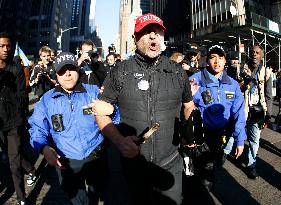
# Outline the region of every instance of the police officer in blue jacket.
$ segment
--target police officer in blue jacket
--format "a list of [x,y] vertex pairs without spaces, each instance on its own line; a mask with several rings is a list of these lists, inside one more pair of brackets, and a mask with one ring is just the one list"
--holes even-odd
[[[30,143],[37,151],[42,153],[49,164],[57,168],[60,179],[61,186],[68,196],[73,204],[95,204],[93,190],[99,190],[99,184],[96,184],[102,179],[101,174],[105,171],[101,169],[103,162],[103,145],[104,137],[98,127],[92,114],[91,108],[86,107],[99,95],[99,88],[95,85],[87,85],[79,82],[79,69],[75,57],[72,53],[63,52],[55,58],[55,66],[57,78],[59,84],[53,89],[44,94],[29,120],[31,127],[29,131],[31,136]],[[119,118],[117,113],[113,118],[114,123],[118,122]],[[50,146],[50,138],[54,142]],[[85,184],[88,184],[87,194]]]
[[[233,133],[237,145],[235,154],[237,159],[242,154],[244,147],[244,140],[246,139],[245,126],[244,100],[238,84],[235,80],[228,76],[224,68],[226,61],[226,55],[224,49],[218,45],[214,45],[208,49],[207,58],[208,67],[197,73],[196,73],[190,77],[191,81],[198,86],[198,91],[194,94],[193,99],[194,103],[201,113],[204,132],[204,139],[210,150],[210,153],[202,155],[199,163],[200,167],[198,170],[198,174],[203,184],[209,192],[213,187],[214,178],[213,169],[214,162],[219,159],[220,155],[222,152],[223,136],[227,135],[227,131]],[[189,147],[195,146],[195,144],[188,144]]]

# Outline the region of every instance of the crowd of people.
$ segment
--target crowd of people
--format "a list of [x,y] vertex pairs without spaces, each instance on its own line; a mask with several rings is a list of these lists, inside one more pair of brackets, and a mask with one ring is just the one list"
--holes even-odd
[[[29,68],[23,67],[19,59],[13,59],[12,52],[13,41],[7,33],[0,33],[0,140],[1,162],[9,163],[18,203],[22,205],[28,204],[25,191],[24,175],[27,174],[27,186],[33,186],[39,176],[32,162],[22,148],[23,144],[27,142],[21,139],[28,139],[33,151],[43,155],[49,165],[56,168],[61,187],[72,204],[98,204],[98,200],[104,200],[106,204],[130,204],[134,205],[153,204],[183,204],[182,185],[183,177],[197,176],[205,189],[210,193],[215,189],[214,166],[222,167],[228,155],[233,154],[236,159],[243,154],[245,141],[249,141],[247,163],[247,175],[251,180],[259,177],[256,162],[261,130],[269,125],[272,113],[272,101],[280,98],[280,73],[270,67],[264,67],[264,49],[259,45],[254,45],[251,49],[250,57],[245,64],[241,64],[237,54],[228,56],[223,47],[216,45],[209,46],[205,57],[196,49],[189,50],[184,54],[176,51],[168,58],[162,54],[165,28],[163,20],[153,14],[144,14],[136,19],[133,38],[136,46],[135,55],[126,60],[121,60],[119,55],[109,52],[104,63],[95,49],[95,44],[87,38],[80,44],[78,57],[69,52],[57,53],[46,45],[39,49],[39,62]],[[117,198],[107,197],[112,187],[125,186],[128,192]],[[31,114],[28,109],[28,92],[33,92],[40,100]],[[119,177],[117,181],[112,177]],[[182,175],[185,169],[186,176]]]

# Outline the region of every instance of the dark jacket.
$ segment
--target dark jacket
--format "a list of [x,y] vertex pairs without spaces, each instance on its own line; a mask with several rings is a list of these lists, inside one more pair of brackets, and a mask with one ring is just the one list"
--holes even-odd
[[[96,61],[98,62],[93,62],[90,64],[88,64],[84,62],[80,65],[81,72],[85,71],[84,72],[84,75],[81,76],[81,82],[88,84],[96,85],[100,87],[102,84],[107,74],[106,69],[102,62]],[[86,75],[85,72],[86,71],[92,71],[92,72]]]
[[8,64],[4,69],[0,69],[0,131],[6,131],[22,124],[24,116],[24,108],[27,102],[26,94],[25,78],[22,67],[14,64]]
[[[45,76],[48,75],[49,75],[50,78],[54,80],[56,79],[56,73],[53,64],[50,64],[46,67],[48,68],[43,68],[39,65],[37,64],[34,68],[30,78],[30,86],[35,88],[35,94],[39,96],[40,97],[49,90],[55,87],[55,85],[47,80]],[[42,77],[40,79],[37,83],[35,83],[35,79],[37,78],[38,73],[42,73]]]
[[160,128],[150,137],[148,141],[141,145],[141,154],[145,156],[146,160],[150,161],[162,167],[172,161],[177,157],[179,140],[175,126],[179,120],[182,101],[187,102],[191,100],[189,83],[186,74],[182,68],[174,62],[163,56],[161,56],[158,60],[150,62],[145,61],[142,57],[137,55],[128,60],[120,62],[116,67],[116,69],[112,69],[106,78],[104,84],[105,90],[99,99],[112,103],[117,102],[120,109],[121,121],[121,125],[125,125],[125,129],[121,129],[121,133],[125,135],[139,135],[147,128],[156,122],[160,123]]

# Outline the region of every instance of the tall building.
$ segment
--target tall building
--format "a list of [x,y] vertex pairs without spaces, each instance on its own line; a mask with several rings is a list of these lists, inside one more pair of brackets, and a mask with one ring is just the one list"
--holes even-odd
[[[42,1],[32,0],[32,2],[29,6],[31,7],[31,11],[29,17],[27,30],[27,38],[24,44],[28,54],[32,54],[38,57],[38,51],[41,47],[46,45],[54,49],[58,49],[57,37],[61,35],[60,31],[70,27],[70,14],[72,6],[72,0],[44,0]],[[63,50],[68,50],[69,35],[67,32],[63,32],[61,40]]]
[[128,22],[131,14],[132,8],[131,10],[132,1],[130,0],[122,0],[120,1],[120,5],[119,20],[120,18],[119,25],[120,43],[120,54],[122,58],[125,58],[128,52],[129,52],[128,45],[128,38],[129,36],[128,31],[129,27]]
[[19,45],[21,46],[23,50],[25,50],[22,46],[23,42],[25,42],[27,38],[26,29],[27,31],[28,25],[28,18],[30,14],[31,10],[31,7],[25,5],[31,5],[32,0],[23,1],[13,0],[1,0],[0,3],[0,32],[8,32],[15,41],[18,41]]
[[[151,12],[162,18],[163,21],[166,28],[165,37],[165,41],[167,46],[166,53],[168,56],[174,50],[183,52],[186,50],[187,34],[190,29],[189,24],[190,26],[189,9],[189,0],[152,0],[150,8]],[[199,0],[202,1],[204,0]]]
[[95,12],[96,4],[96,0],[91,0],[90,4],[90,8],[89,21],[89,31],[90,33],[95,31],[96,30],[95,27]]
[[245,60],[247,58],[249,49],[253,44],[261,44],[265,49],[266,56],[265,57],[265,63],[276,64],[280,67],[280,36],[280,13],[278,9],[280,5],[279,1],[273,0],[269,1],[251,0],[213,0],[207,1],[199,0],[191,0],[190,8],[192,20],[190,36],[190,41],[195,42],[201,45],[206,46],[216,43],[225,46],[230,53],[234,51],[239,51],[241,61]]
[[80,44],[85,38],[89,37],[90,31],[89,23],[90,11],[91,0],[73,0],[72,12],[71,17],[71,27],[77,27],[77,29],[74,29],[70,31],[71,40],[70,41],[70,46],[69,50],[74,53],[75,53],[78,48]]
[[151,1],[149,0],[140,0],[140,9],[141,9],[143,14],[148,13],[150,13]]

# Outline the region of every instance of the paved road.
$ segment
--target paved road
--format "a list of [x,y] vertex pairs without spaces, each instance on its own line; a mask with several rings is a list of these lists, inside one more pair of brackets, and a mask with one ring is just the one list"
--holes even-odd
[[[244,172],[243,155],[239,161],[229,157],[223,168],[216,170],[216,182],[214,192],[210,193],[205,192],[198,184],[195,178],[187,178],[185,180],[187,187],[185,194],[185,204],[213,204],[218,205],[222,204],[231,205],[251,205],[262,204],[266,205],[271,204],[276,205],[281,204],[281,134],[278,132],[267,128],[262,131],[261,147],[258,154],[257,168],[260,174],[259,178],[255,180],[248,179]],[[40,156],[36,162],[36,167],[39,167],[40,177],[36,184],[32,187],[27,187],[28,198],[32,204],[61,205],[65,205],[69,204],[60,188],[55,170],[50,166],[45,167],[45,161],[42,162],[42,156]],[[4,204],[11,205],[15,204],[15,196],[10,177],[8,168],[6,165],[0,164],[0,204]],[[120,194],[123,187],[116,187],[116,189],[110,193],[110,197],[116,196],[116,199],[121,198],[116,193]],[[273,116],[277,116],[278,109],[276,101],[275,103]],[[124,205],[116,200],[114,204]],[[30,108],[32,109],[33,104]]]

